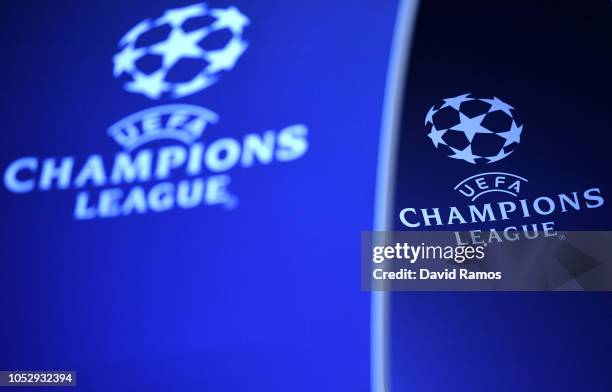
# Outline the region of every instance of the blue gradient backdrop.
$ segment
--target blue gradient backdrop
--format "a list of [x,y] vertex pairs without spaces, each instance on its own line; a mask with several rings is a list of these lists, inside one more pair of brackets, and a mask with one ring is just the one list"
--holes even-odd
[[2,225],[0,291],[0,369],[75,369],[78,373],[78,391],[366,391],[369,387],[369,293],[359,292],[359,231],[370,229],[372,220],[377,146],[386,68],[396,8],[396,2],[309,1],[209,2],[211,6],[235,5],[252,20],[244,36],[251,44],[232,72],[226,73],[216,85],[192,96],[173,101],[156,101],[125,92],[112,75],[112,58],[120,38],[139,21],[196,1],[18,1],[2,4],[0,102],[2,123],[0,168],[21,156],[112,155],[119,149],[106,134],[107,127],[131,113],[165,102],[193,103],[218,112],[221,122],[206,130],[207,137],[239,136],[303,122],[309,129],[309,153],[293,162],[232,171],[232,191],[240,196],[240,206],[231,212],[216,206],[105,220],[73,221],[74,191],[35,192],[21,196],[0,190]]

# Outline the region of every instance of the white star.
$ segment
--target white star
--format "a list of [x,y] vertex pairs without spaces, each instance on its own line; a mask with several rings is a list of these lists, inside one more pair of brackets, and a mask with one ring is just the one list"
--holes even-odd
[[500,110],[512,117],[512,112],[511,114],[510,109],[514,109],[512,106],[500,100],[496,97],[494,95],[493,99],[481,99],[481,100],[491,104],[491,109],[490,107],[489,112]]
[[228,28],[234,33],[240,33],[251,21],[235,7],[232,6],[226,9],[215,9],[211,10],[211,14],[217,19],[212,26],[213,29],[219,29]]
[[468,144],[468,146],[462,150],[459,150],[452,147],[450,147],[451,149],[454,153],[453,155],[449,155],[449,157],[456,159],[461,159],[473,164],[475,164],[475,158],[480,158],[479,156],[475,155],[472,153],[471,144]]
[[161,69],[149,75],[147,75],[140,72],[134,72],[134,80],[125,84],[125,89],[131,92],[141,93],[146,96],[152,99],[158,99],[164,91],[168,90],[168,86],[164,79],[166,74],[165,70]]
[[506,153],[503,148],[501,148],[497,155],[493,156],[485,157],[488,161],[487,163],[492,163],[500,160],[506,157],[512,153],[513,151],[508,152]]
[[206,15],[207,9],[205,3],[200,3],[185,7],[168,10],[164,13],[164,15],[156,20],[155,23],[158,26],[168,23],[173,26],[180,26],[186,20],[193,17],[203,16]]
[[169,36],[166,40],[151,47],[150,52],[163,55],[163,64],[164,68],[168,69],[173,65],[181,58],[185,57],[190,58],[203,58],[204,50],[198,46],[198,42],[206,35],[206,29],[200,29],[186,34],[181,28],[174,28]]
[[447,130],[448,129],[441,130],[437,130],[432,124],[432,128],[428,136],[432,141],[433,142],[435,147],[437,148],[439,144],[441,144],[446,145],[446,144],[442,138],[446,132]]
[[437,111],[435,110],[434,109],[435,105],[431,107],[428,112],[425,119],[425,125],[429,122],[431,122],[433,125],[433,118],[432,120],[433,114]]
[[468,98],[468,96],[472,93],[468,93],[456,97],[444,99],[444,104],[442,105],[440,109],[450,106],[457,110],[458,112],[460,109],[460,104],[463,102],[467,101],[474,100],[474,98]]
[[513,119],[510,131],[498,133],[498,135],[504,137],[506,140],[504,146],[505,147],[513,143],[520,143],[520,138],[522,131],[523,126],[517,127],[517,125]]
[[248,45],[235,36],[226,46],[226,47],[220,50],[206,52],[205,59],[210,63],[207,69],[207,73],[214,73],[220,70],[229,70],[233,68],[238,59],[246,49]]
[[134,70],[136,61],[145,54],[145,50],[141,48],[135,49],[132,45],[128,45],[121,51],[113,56],[113,64],[114,62],[113,74],[115,77],[120,76],[124,71],[129,73]]
[[473,142],[472,141],[476,133],[493,133],[493,132],[482,126],[481,123],[483,119],[486,115],[486,113],[476,117],[470,118],[460,112],[460,123],[452,127],[451,129],[461,131],[465,134],[469,142]]

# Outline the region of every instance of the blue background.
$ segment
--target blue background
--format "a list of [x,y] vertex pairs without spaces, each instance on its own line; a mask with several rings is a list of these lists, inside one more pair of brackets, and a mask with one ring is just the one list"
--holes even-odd
[[[112,75],[112,60],[119,38],[140,20],[195,1],[3,2],[2,7],[1,117],[0,170],[21,156],[112,155],[119,149],[106,134],[107,127],[127,115],[155,105],[176,102],[202,105],[220,114],[220,123],[206,130],[212,139],[304,123],[309,127],[309,152],[294,162],[232,171],[232,189],[242,200],[237,210],[209,207],[122,218],[77,222],[72,219],[75,190],[15,194],[1,187],[0,288],[0,369],[73,369],[78,371],[78,390],[98,391],[271,391],[368,391],[369,294],[359,292],[359,231],[372,228],[376,157],[385,75],[396,8],[396,2],[309,1],[232,2],[253,21],[244,36],[251,44],[234,69],[205,91],[183,99],[154,101],[124,91]],[[494,5],[490,2],[422,2],[406,90],[396,210],[410,205],[435,206],[458,200],[450,186],[473,172],[436,153],[422,130],[423,115],[440,99],[470,91],[481,96],[496,95],[514,105],[526,127],[520,147],[496,167],[525,175],[535,187],[525,191],[530,195],[579,190],[594,183],[609,195],[609,130],[610,5],[602,2]],[[391,378],[392,390],[610,390],[609,368],[611,309],[609,294],[505,293],[405,293],[392,295]],[[562,223],[566,227],[609,229],[610,208],[573,215]]]
[[[174,102],[201,105],[219,114],[221,122],[208,128],[204,138],[234,137],[303,122],[309,129],[309,152],[297,161],[233,170],[231,190],[240,196],[239,208],[229,211],[216,206],[104,220],[73,221],[75,190],[12,194],[2,187],[0,201],[2,219],[0,293],[0,369],[75,369],[78,373],[78,390],[97,391],[340,391],[366,391],[369,387],[369,293],[359,292],[359,232],[372,226],[376,157],[385,75],[396,6],[395,2],[309,1],[231,2],[252,20],[244,35],[251,44],[236,66],[211,88],[184,99],[152,101],[143,96],[125,92],[112,75],[112,60],[119,39],[142,19],[159,17],[166,9],[196,3],[180,1],[48,1],[3,2],[2,48],[0,104],[3,130],[0,136],[0,166],[3,172],[9,163],[22,156],[75,156],[81,159],[94,152],[110,158],[119,150],[105,130],[122,117],[155,105]],[[223,7],[231,3],[215,0],[210,6]]]

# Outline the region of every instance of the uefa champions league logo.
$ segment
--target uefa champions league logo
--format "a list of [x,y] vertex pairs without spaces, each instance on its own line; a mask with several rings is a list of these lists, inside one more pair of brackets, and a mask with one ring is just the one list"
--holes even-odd
[[426,116],[425,121],[426,130],[435,148],[444,152],[448,157],[475,164],[487,164],[499,161],[509,156],[520,142],[523,125],[519,125],[513,107],[496,97],[491,99],[471,97],[468,93],[451,98],[443,99],[443,103],[431,107]]
[[[425,208],[421,206],[411,206],[401,209],[399,216],[401,223],[408,229],[464,225],[478,225],[476,229],[469,231],[470,237],[467,243],[457,235],[457,244],[481,244],[506,241],[515,241],[519,232],[525,233],[527,239],[537,238],[532,234],[541,232],[547,237],[556,237],[554,216],[573,212],[599,208],[606,203],[600,187],[594,186],[575,191],[561,191],[544,195],[523,194],[521,189],[530,182],[525,177],[512,173],[488,170],[470,176],[458,182],[453,189],[470,201],[466,203]],[[523,126],[517,119],[514,107],[498,98],[477,98],[468,93],[451,98],[431,107],[426,115],[425,126],[434,147],[449,157],[478,166],[497,162],[509,156],[520,143]],[[502,230],[494,226],[510,220],[516,220]]]
[[[142,94],[152,99],[158,99],[165,94],[178,98],[190,95],[209,87],[217,81],[221,72],[233,69],[237,61],[249,45],[243,38],[243,31],[251,21],[236,8],[231,6],[225,9],[217,8],[208,8],[206,4],[201,3],[181,8],[168,10],[160,17],[153,20],[145,19],[127,32],[119,41],[119,51],[113,58],[113,75],[117,78],[125,78],[124,89],[130,92]],[[224,34],[230,36],[220,45],[214,43]]]
[[[290,162],[304,156],[308,150],[308,129],[305,124],[295,123],[278,128],[270,127],[261,132],[236,132],[231,136],[219,135],[218,127],[208,132],[209,126],[220,123],[220,116],[207,108],[187,103],[171,103],[141,109],[115,122],[106,131],[122,149],[114,154],[72,154],[61,157],[45,157],[27,156],[16,159],[5,168],[3,179],[5,188],[15,194],[71,190],[76,192],[73,213],[74,219],[85,220],[164,212],[176,209],[191,209],[201,206],[221,206],[231,210],[239,205],[239,198],[231,190],[232,172],[259,166]],[[132,28],[119,40],[119,52],[113,56],[113,75],[124,82],[124,90],[154,99],[177,99],[196,93],[215,83],[222,72],[231,70],[249,45],[241,37],[250,20],[235,7],[209,8],[203,3],[167,11],[155,20],[146,19]]]

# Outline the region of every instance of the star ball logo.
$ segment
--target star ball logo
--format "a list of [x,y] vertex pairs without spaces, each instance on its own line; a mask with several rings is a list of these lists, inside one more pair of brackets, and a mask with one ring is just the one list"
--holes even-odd
[[[425,117],[425,127],[429,138],[437,150],[444,152],[447,157],[480,166],[495,163],[509,156],[520,143],[524,126],[518,122],[514,107],[495,96],[491,98],[474,98],[470,92],[450,98],[444,98],[440,104],[431,107]],[[521,186],[529,180],[517,175],[503,172],[486,172],[468,177],[460,182],[453,188],[473,201],[484,195],[490,193],[505,193],[517,197],[521,191]]]
[[250,24],[249,19],[236,8],[231,6],[226,9],[216,8],[208,8],[206,4],[202,3],[178,9],[167,10],[161,17],[153,20],[145,19],[126,33],[119,41],[120,50],[113,58],[113,75],[117,78],[125,78],[124,89],[130,92],[142,94],[152,99],[158,99],[164,94],[169,94],[174,98],[184,97],[200,91],[217,82],[221,73],[233,69],[237,61],[249,46],[243,38],[244,28]]
[[[29,156],[16,159],[5,169],[3,179],[5,188],[12,193],[23,194],[38,192],[75,190],[76,194],[73,215],[76,220],[107,218],[216,205],[231,209],[238,207],[239,197],[230,191],[231,171],[291,161],[301,158],[308,151],[308,128],[302,123],[290,124],[279,130],[270,128],[262,132],[245,133],[239,137],[225,137],[208,129],[220,122],[220,116],[212,110],[188,103],[171,103],[142,109],[116,122],[107,129],[107,133],[122,150],[112,155],[92,154],[80,159],[70,155],[62,157],[43,157]],[[146,19],[129,30],[119,41],[119,51],[113,56],[113,76],[122,80],[125,91],[142,95],[153,100],[182,98],[199,92],[217,82],[223,72],[232,70],[249,45],[242,36],[251,21],[235,7],[209,8],[204,2],[190,6],[168,10],[156,19]]]
[[469,93],[450,98],[444,99],[442,104],[438,106],[432,106],[426,115],[425,124],[428,134],[435,148],[443,151],[451,158],[461,160],[473,164],[493,163],[501,160],[509,156],[520,142],[523,125],[518,124],[513,107],[496,97],[491,99],[470,97]]
[[[400,222],[408,229],[425,229],[432,226],[479,225],[488,225],[513,219],[522,221],[521,225],[509,226],[502,230],[490,229],[469,230],[470,239],[461,238],[459,232],[455,232],[458,244],[480,244],[490,242],[513,241],[520,238],[519,233],[529,239],[536,238],[541,232],[545,236],[556,236],[554,214],[563,214],[602,207],[606,203],[599,187],[593,186],[581,191],[564,192],[527,198],[521,195],[522,188],[529,181],[520,175],[498,171],[487,171],[472,175],[458,182],[453,189],[469,200],[467,205],[426,208],[405,207],[399,213]],[[462,161],[474,166],[486,168],[510,156],[521,141],[523,126],[517,118],[514,107],[497,97],[487,98],[477,98],[468,93],[445,99],[430,108],[425,116],[425,124],[427,136],[433,144],[434,148],[458,163]],[[506,200],[492,199],[493,194]]]

